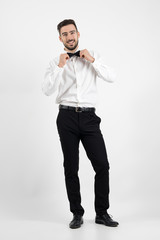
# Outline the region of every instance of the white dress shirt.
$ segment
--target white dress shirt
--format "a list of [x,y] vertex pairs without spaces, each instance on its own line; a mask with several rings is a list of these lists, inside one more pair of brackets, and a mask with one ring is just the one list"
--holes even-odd
[[[105,64],[99,54],[92,50],[88,50],[91,56],[95,58],[95,61],[92,63],[83,58],[77,57],[78,56],[73,56],[67,60],[65,65],[61,69],[58,65],[60,55],[56,57],[50,62],[45,74],[43,83],[42,84],[42,92],[48,96],[52,94],[58,89],[58,94],[56,99],[56,103],[69,106],[82,107],[96,107],[97,99],[97,89],[96,82],[98,77],[108,82],[114,82],[116,75],[113,69]],[[78,48],[76,51],[83,50]],[[67,51],[63,52],[67,54]]]

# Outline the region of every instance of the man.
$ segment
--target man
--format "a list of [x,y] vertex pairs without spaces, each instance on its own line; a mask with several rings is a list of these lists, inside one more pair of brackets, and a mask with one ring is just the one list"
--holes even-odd
[[107,212],[109,205],[109,164],[105,145],[100,127],[101,118],[95,114],[96,99],[97,95],[96,83],[97,77],[101,78],[106,81],[110,82],[114,82],[115,75],[111,68],[105,65],[98,54],[93,51],[85,49],[79,49],[79,42],[80,34],[74,20],[70,19],[66,19],[58,24],[57,29],[59,33],[59,40],[63,43],[65,52],[54,58],[47,69],[42,87],[43,91],[46,95],[50,95],[58,89],[58,95],[56,99],[56,103],[59,104],[59,112],[56,121],[64,158],[64,168],[66,188],[70,206],[70,210],[73,214],[73,218],[69,225],[71,229],[79,228],[83,222],[83,218],[84,210],[81,204],[80,185],[78,176],[79,160],[79,142],[81,141],[96,173],[95,178],[95,209],[96,215],[95,222],[103,225],[114,227],[118,226],[118,222],[114,221]]

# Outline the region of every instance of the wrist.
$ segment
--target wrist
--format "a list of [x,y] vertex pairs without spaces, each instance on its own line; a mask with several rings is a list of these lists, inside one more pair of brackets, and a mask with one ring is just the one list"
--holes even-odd
[[63,68],[63,65],[59,64],[58,63],[58,67]]

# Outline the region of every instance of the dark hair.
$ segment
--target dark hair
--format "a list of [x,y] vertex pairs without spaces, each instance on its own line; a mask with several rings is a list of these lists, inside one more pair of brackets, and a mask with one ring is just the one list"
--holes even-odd
[[66,19],[64,20],[57,25],[57,29],[59,33],[60,36],[60,29],[64,26],[71,24],[73,24],[75,27],[77,31],[78,31],[75,21],[71,19]]

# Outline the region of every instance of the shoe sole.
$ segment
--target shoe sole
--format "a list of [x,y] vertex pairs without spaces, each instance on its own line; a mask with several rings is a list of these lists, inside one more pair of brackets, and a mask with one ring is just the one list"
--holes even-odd
[[95,220],[95,223],[104,225],[110,227],[117,227],[119,224],[110,225],[105,223],[104,221],[99,220]]

